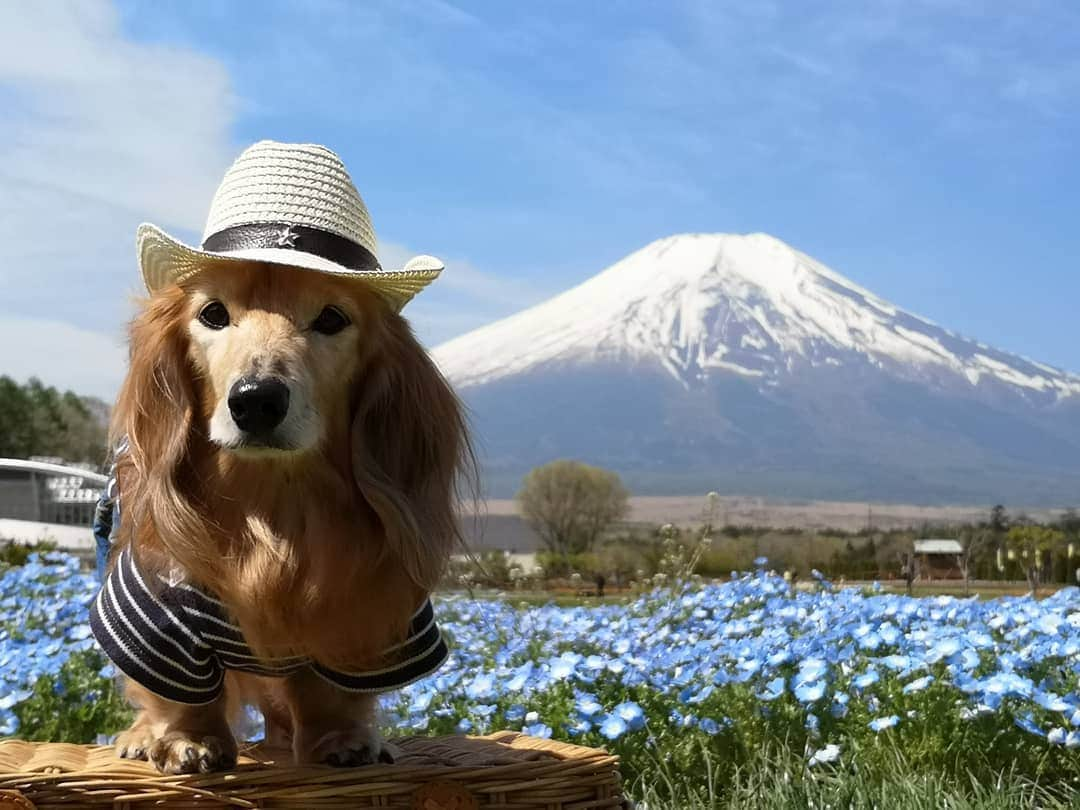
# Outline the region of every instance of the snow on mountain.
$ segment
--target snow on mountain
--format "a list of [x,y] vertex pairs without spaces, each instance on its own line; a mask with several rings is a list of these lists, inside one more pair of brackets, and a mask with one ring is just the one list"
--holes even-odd
[[610,361],[616,364],[659,363],[687,389],[717,374],[737,375],[767,387],[778,384],[786,374],[819,366],[843,367],[863,363],[920,382],[974,386],[994,381],[1023,394],[1056,400],[1080,393],[1080,377],[968,340],[893,305],[769,235],[687,234],[661,239],[628,256],[582,284],[543,303],[445,343],[433,351],[436,361],[457,388],[466,389],[528,372]]

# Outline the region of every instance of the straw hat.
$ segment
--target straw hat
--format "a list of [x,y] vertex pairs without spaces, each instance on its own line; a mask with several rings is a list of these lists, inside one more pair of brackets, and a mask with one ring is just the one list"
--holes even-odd
[[228,170],[212,201],[200,249],[187,246],[152,224],[143,224],[137,230],[137,253],[144,281],[151,293],[194,276],[203,269],[244,260],[254,260],[354,278],[375,288],[398,310],[435,279],[443,268],[442,262],[432,256],[413,257],[402,270],[383,270],[377,258],[377,243],[368,212],[341,159],[324,146],[261,141],[246,149]]

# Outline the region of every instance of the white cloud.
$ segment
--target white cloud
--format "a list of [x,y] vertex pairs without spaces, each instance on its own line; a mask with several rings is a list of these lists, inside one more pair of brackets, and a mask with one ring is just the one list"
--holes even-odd
[[1,372],[20,381],[36,376],[47,384],[112,401],[121,384],[126,365],[126,352],[119,332],[113,337],[75,327],[67,323],[49,320],[6,316],[0,319],[0,346],[4,347]]
[[7,18],[0,30],[0,84],[16,99],[15,114],[0,133],[8,182],[26,181],[34,185],[76,195],[79,205],[95,204],[162,221],[166,225],[196,230],[202,223],[209,198],[232,154],[228,136],[235,106],[224,66],[204,55],[172,47],[134,43],[123,36],[116,8],[104,0],[86,2],[29,4]]
[[[435,284],[437,289],[452,290],[473,300],[478,304],[489,305],[499,308],[519,309],[538,301],[546,293],[535,285],[511,274],[495,275],[479,270],[468,259],[439,257],[447,266]],[[381,242],[379,246],[380,261],[387,268],[394,269],[403,267],[410,258],[416,256],[417,252],[397,243]]]
[[34,373],[55,384],[111,397],[118,384],[123,355],[109,350],[128,316],[130,295],[140,289],[134,257],[134,232],[138,222],[149,219],[189,237],[199,231],[213,190],[234,151],[229,136],[235,106],[226,70],[217,62],[193,51],[163,45],[134,43],[124,35],[116,8],[106,0],[81,0],[77,2],[25,3],[0,26],[0,153],[5,155],[0,175],[0,332],[3,336],[0,372],[22,377]]
[[[432,346],[530,306],[554,294],[556,290],[546,290],[512,275],[514,268],[508,268],[506,275],[495,275],[478,269],[467,259],[440,256],[446,268],[437,280],[408,305],[405,314],[425,344]],[[418,252],[398,243],[381,241],[378,248],[380,261],[384,267],[392,269],[400,268]]]

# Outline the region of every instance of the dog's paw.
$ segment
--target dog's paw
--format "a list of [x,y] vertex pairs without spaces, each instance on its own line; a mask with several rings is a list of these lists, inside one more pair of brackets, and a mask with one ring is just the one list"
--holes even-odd
[[375,731],[363,729],[329,733],[322,737],[310,757],[313,761],[338,767],[352,767],[380,763],[393,763],[395,750],[381,741],[379,734]]
[[148,753],[149,759],[162,774],[179,774],[208,773],[214,771],[226,770],[235,766],[237,754],[235,741],[215,736],[192,737],[182,732],[169,732],[150,746]]
[[148,759],[148,753],[156,738],[152,733],[150,726],[145,724],[135,726],[121,733],[117,737],[115,745],[115,751],[118,757],[127,759],[144,760]]

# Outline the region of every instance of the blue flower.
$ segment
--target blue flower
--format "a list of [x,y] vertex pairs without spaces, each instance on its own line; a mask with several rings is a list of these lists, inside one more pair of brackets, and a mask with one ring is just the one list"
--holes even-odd
[[833,744],[829,744],[813,753],[808,762],[810,766],[835,762],[840,757],[840,749],[838,745]]
[[872,670],[855,677],[852,681],[853,685],[860,689],[864,689],[878,682],[880,678],[876,670]]
[[585,717],[593,717],[603,709],[603,707],[592,694],[584,694],[575,701],[575,708],[578,713]]
[[720,726],[717,721],[711,718],[702,718],[699,724],[700,729],[709,736],[714,736],[720,732]]
[[688,696],[685,701],[690,704],[699,704],[705,701],[713,692],[715,688],[713,685],[709,684],[696,693]]
[[636,702],[625,702],[616,706],[612,713],[617,716],[625,722],[630,730],[637,730],[644,726],[645,722],[645,716],[641,707]]
[[556,680],[565,680],[575,673],[577,662],[566,657],[561,657],[552,661],[550,667],[550,673],[552,678]]
[[881,663],[890,669],[898,671],[908,670],[912,664],[911,657],[904,655],[894,654],[881,659]]
[[1039,737],[1045,737],[1046,733],[1035,723],[1031,714],[1026,714],[1019,717],[1015,718],[1014,722],[1016,726],[1029,733]]
[[33,694],[31,690],[27,689],[10,692],[0,698],[0,711],[5,711],[9,710],[18,704],[30,698]]
[[1045,692],[1039,690],[1034,693],[1033,698],[1034,702],[1041,707],[1049,711],[1063,713],[1069,711],[1071,707],[1069,703],[1057,695],[1052,693]]
[[91,631],[88,624],[79,624],[74,626],[68,631],[67,636],[68,639],[75,641],[87,639],[91,636]]
[[607,740],[616,740],[628,731],[628,726],[625,720],[615,715],[608,715],[602,721],[600,725],[600,732]]
[[811,683],[801,684],[795,687],[794,694],[799,701],[805,703],[811,703],[821,699],[824,695],[825,691],[825,684],[819,681]]
[[876,718],[869,723],[868,725],[871,730],[878,732],[894,727],[900,722],[900,718],[896,715],[892,715],[886,717]]
[[784,694],[785,688],[785,679],[781,676],[773,679],[766,683],[764,690],[758,693],[757,697],[762,700],[767,701],[771,701],[775,700]]
[[11,711],[0,711],[0,736],[12,736],[18,731],[19,725],[18,719]]
[[550,727],[542,723],[534,723],[536,724],[527,725],[522,728],[522,733],[530,736],[542,738],[551,738],[553,731]]
[[[477,601],[455,594],[436,598],[442,629],[454,639],[452,665],[380,702],[402,731],[419,733],[435,725],[477,732],[497,723],[521,727],[542,735],[552,733],[534,708],[559,718],[555,736],[618,739],[640,730],[679,732],[696,727],[713,736],[731,721],[707,716],[730,704],[739,706],[749,723],[791,711],[776,703],[790,690],[802,707],[797,717],[815,740],[869,712],[869,728],[877,733],[896,726],[902,718],[925,716],[930,706],[922,692],[930,687],[955,707],[956,719],[968,720],[1000,712],[1033,736],[1031,744],[1080,749],[1080,703],[1073,683],[1080,667],[1080,592],[1073,588],[1040,602],[1027,598],[964,600],[949,597],[918,599],[832,587],[819,573],[820,589],[797,591],[762,567],[721,582],[661,589],[620,606],[520,607],[506,601]],[[42,555],[24,567],[0,570],[0,732],[18,733],[14,713],[40,678],[58,673],[72,655],[94,647],[85,611],[98,585],[67,555]],[[840,738],[832,748],[821,739],[806,751],[809,766],[839,761]],[[82,698],[90,700],[112,686],[91,682]],[[97,674],[108,680],[117,674],[109,664]],[[652,724],[643,706],[656,707]]]
[[924,690],[934,681],[934,676],[928,675],[917,679],[905,685],[901,691],[905,694],[909,694]]
[[466,695],[470,700],[474,700],[486,698],[494,696],[495,680],[494,676],[485,673],[477,676],[466,687],[465,691]]

